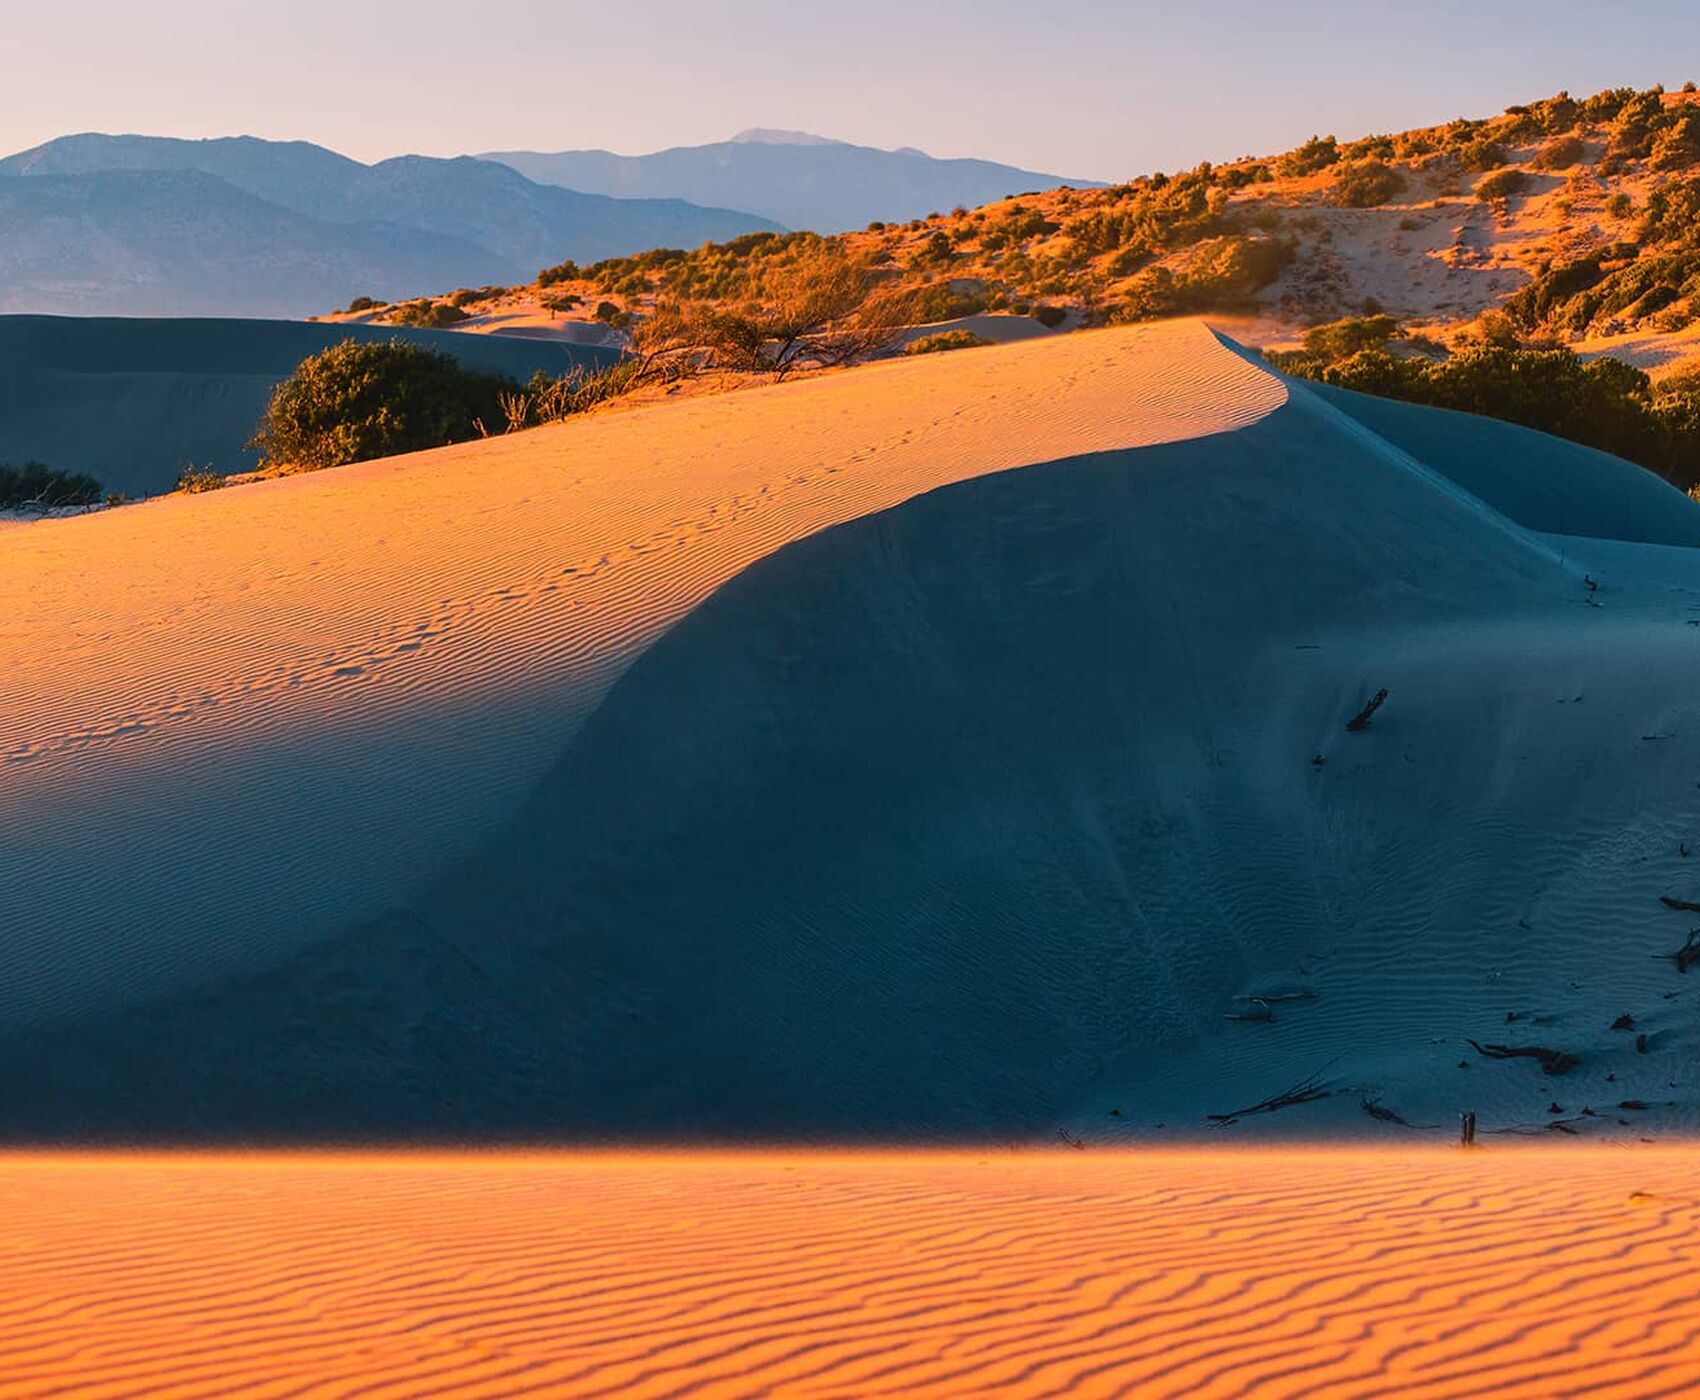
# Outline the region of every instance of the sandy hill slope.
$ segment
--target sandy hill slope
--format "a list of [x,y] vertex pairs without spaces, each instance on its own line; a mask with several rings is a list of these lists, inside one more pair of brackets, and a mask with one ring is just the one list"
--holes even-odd
[[[1365,1099],[1424,1124],[1474,1105],[1491,1127],[1664,1132],[1695,1119],[1682,1065],[1695,1048],[1673,953],[1689,927],[1659,896],[1700,901],[1700,792],[1681,752],[1700,730],[1700,507],[1651,477],[1532,434],[1464,419],[1384,421],[1276,376],[1189,321],[933,357],[11,532],[1,559],[0,800],[17,835],[0,848],[0,1017],[11,1034],[2,1121],[21,1131],[745,1133],[1176,1133],[1317,1075],[1326,1096],[1229,1130],[1409,1131],[1363,1113]],[[1578,1062],[1558,1077],[1490,1047],[1560,1049]],[[1345,726],[1380,687],[1391,695],[1364,733]],[[1523,487],[1553,481],[1519,523]]]
[[1035,172],[980,159],[937,159],[913,149],[887,151],[798,133],[755,129],[723,142],[669,149],[640,156],[623,156],[602,150],[494,152],[482,158],[506,164],[535,181],[617,197],[669,197],[748,209],[789,227],[827,233],[860,228],[870,221],[918,218],[959,205],[980,205],[1026,190],[1051,189],[1064,185],[1093,188],[1100,182]]
[[233,319],[0,317],[0,462],[40,459],[60,469],[91,473],[109,490],[132,496],[169,491],[186,464],[228,473],[252,469],[258,456],[246,448],[273,388],[308,355],[343,340],[402,338],[452,355],[471,368],[524,380],[539,369],[560,375],[576,365],[606,362],[608,351],[493,336],[471,337],[411,329]]
[[267,315],[306,315],[360,295],[397,296],[422,286],[483,284],[527,278],[563,257],[595,258],[775,228],[763,217],[674,199],[618,199],[535,183],[496,161],[403,156],[368,166],[306,143],[235,138],[201,141],[93,134],[66,137],[0,160],[0,212],[7,233],[0,245],[0,312]]

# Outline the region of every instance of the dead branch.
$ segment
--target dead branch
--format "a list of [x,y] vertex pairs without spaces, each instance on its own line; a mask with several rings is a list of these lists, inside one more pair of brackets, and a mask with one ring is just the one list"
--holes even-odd
[[1700,929],[1690,929],[1684,945],[1669,956],[1675,963],[1679,973],[1685,974],[1696,962],[1700,962]]
[[1539,1046],[1515,1047],[1496,1044],[1483,1044],[1467,1038],[1468,1042],[1485,1058],[1498,1060],[1528,1058],[1536,1060],[1546,1074],[1557,1076],[1566,1073],[1578,1065],[1576,1057],[1567,1052]]
[[1348,732],[1362,732],[1368,728],[1374,715],[1388,697],[1387,688],[1381,688],[1348,723],[1346,727]]
[[1668,896],[1660,896],[1660,903],[1673,910],[1692,912],[1700,912],[1700,903],[1678,899]]
[[1319,1070],[1291,1088],[1242,1109],[1224,1113],[1210,1113],[1205,1116],[1211,1121],[1222,1123],[1230,1122],[1242,1117],[1276,1111],[1280,1109],[1328,1097],[1331,1091],[1321,1086],[1320,1077],[1323,1071]]

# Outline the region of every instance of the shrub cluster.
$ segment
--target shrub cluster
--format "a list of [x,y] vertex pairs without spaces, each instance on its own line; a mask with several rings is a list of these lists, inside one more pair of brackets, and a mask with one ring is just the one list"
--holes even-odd
[[263,466],[301,470],[319,469],[469,440],[495,428],[503,422],[502,395],[518,388],[510,379],[469,371],[452,358],[403,341],[363,342],[350,339],[310,356],[275,390],[250,446],[261,453]]
[[1700,477],[1700,375],[1655,386],[1644,372],[1611,357],[1584,361],[1568,349],[1532,349],[1487,344],[1439,360],[1395,357],[1382,348],[1363,348],[1337,361],[1311,355],[1269,357],[1283,370],[1361,392],[1492,417],[1534,428],[1627,458],[1660,473],[1685,490]]
[[985,338],[967,329],[956,329],[921,337],[908,343],[903,350],[904,355],[922,355],[983,346],[992,343]]
[[1379,159],[1372,158],[1342,164],[1338,169],[1335,185],[1335,198],[1343,207],[1366,208],[1384,204],[1405,188],[1405,177]]
[[1178,271],[1162,266],[1147,269],[1132,285],[1123,304],[1110,315],[1113,322],[1137,321],[1175,315],[1249,310],[1259,290],[1275,281],[1291,256],[1291,245],[1277,239],[1225,236],[1200,243],[1188,265]]
[[1475,194],[1478,199],[1488,201],[1507,199],[1523,193],[1530,187],[1531,179],[1524,171],[1513,168],[1495,170],[1479,179],[1475,188]]

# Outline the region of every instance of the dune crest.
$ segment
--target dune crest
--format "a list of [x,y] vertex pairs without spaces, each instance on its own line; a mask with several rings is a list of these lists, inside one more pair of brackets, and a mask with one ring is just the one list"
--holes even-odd
[[[8,887],[32,891],[0,912],[0,1022],[11,1027],[181,986],[210,971],[247,972],[403,896],[441,863],[492,832],[638,653],[728,578],[785,544],[959,480],[1063,457],[1225,432],[1278,408],[1286,389],[1193,323],[1110,332],[965,359],[947,357],[593,421],[199,497],[177,497],[13,533],[0,563],[0,712],[10,719],[0,758],[0,798],[24,835],[0,857]],[[90,974],[96,947],[109,975]]]

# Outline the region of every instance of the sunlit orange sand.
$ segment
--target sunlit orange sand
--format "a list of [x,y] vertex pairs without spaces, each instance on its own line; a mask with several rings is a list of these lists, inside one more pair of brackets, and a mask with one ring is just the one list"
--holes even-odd
[[8,1396],[561,1394],[1484,1395],[1680,1395],[1700,1387],[1700,1185],[1683,1150],[1288,1151],[821,1156],[15,1157],[0,1164],[0,1393]]

